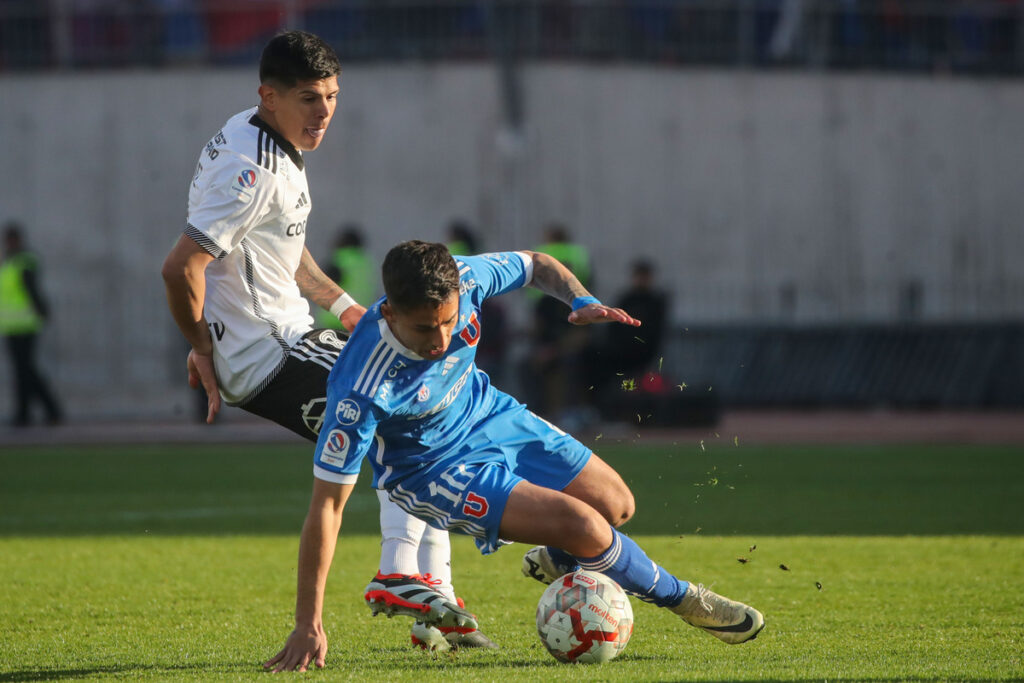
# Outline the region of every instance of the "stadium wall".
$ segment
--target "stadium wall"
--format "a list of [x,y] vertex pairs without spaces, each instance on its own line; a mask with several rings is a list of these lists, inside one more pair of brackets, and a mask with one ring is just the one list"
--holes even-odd
[[[594,255],[598,294],[610,299],[626,284],[628,261],[645,256],[657,263],[660,283],[671,291],[676,324],[785,324],[1007,321],[1024,317],[1024,240],[1020,161],[1024,156],[1024,84],[1015,80],[683,70],[603,65],[531,64],[520,73],[526,115],[522,132],[506,129],[496,69],[487,65],[356,66],[345,70],[338,116],[322,149],[307,158],[314,207],[307,240],[313,254],[324,256],[341,221],[361,222],[378,259],[395,241],[415,237],[443,240],[446,221],[460,215],[480,225],[485,249],[533,246],[547,220],[562,219]],[[0,168],[0,220],[19,219],[44,259],[44,286],[55,314],[41,353],[72,417],[171,415],[192,405],[183,381],[184,344],[167,314],[158,268],[183,226],[187,189],[199,151],[228,115],[256,102],[254,69],[212,71],[143,71],[7,76],[0,78],[0,129],[9,161]],[[0,375],[9,387],[12,374],[4,365]]]

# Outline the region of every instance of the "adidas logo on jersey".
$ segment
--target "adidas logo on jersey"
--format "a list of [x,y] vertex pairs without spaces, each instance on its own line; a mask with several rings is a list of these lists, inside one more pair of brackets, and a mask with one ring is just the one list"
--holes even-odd
[[308,200],[304,192],[302,192],[296,205],[295,204],[295,209],[300,209],[308,204]]

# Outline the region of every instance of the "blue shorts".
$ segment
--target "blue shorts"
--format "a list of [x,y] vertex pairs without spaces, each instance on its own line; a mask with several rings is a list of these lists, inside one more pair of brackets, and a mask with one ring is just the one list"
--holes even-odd
[[489,419],[453,453],[438,460],[422,471],[404,478],[388,491],[389,497],[401,508],[437,528],[463,533],[474,537],[477,546],[483,554],[490,554],[508,541],[499,540],[499,527],[509,495],[518,482],[524,481],[555,490],[563,490],[584,468],[592,452],[577,440],[523,407],[518,405],[518,410],[498,413]]

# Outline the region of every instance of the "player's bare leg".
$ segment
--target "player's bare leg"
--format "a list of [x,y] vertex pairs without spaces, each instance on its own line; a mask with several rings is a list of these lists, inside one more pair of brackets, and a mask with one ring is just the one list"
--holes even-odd
[[500,537],[511,541],[556,546],[575,556],[591,557],[600,553],[609,547],[614,537],[608,521],[598,510],[586,502],[565,493],[536,485],[526,481],[520,481],[510,493],[500,524]]
[[[585,502],[565,493],[522,482],[511,491],[499,529],[501,537],[509,540],[532,543],[563,550],[583,568],[601,572],[618,582],[626,591],[656,605],[670,609],[689,624],[702,629],[726,643],[736,644],[755,638],[764,625],[763,615],[755,609],[720,596],[699,585],[680,580],[648,558],[636,543],[613,528],[602,514]],[[619,514],[625,514],[621,497]],[[544,510],[544,515],[537,515],[536,510]],[[582,485],[590,486],[585,478]]]
[[635,511],[635,501],[632,493],[619,474],[593,452],[582,470],[563,490],[564,493],[587,503],[596,510],[613,526],[619,527],[631,518]]

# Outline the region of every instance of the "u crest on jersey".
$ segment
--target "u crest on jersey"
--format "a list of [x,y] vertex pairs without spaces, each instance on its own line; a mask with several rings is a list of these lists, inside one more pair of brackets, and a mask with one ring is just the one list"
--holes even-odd
[[487,499],[473,492],[468,492],[465,503],[463,507],[463,514],[470,515],[478,518],[482,518],[487,514],[489,507]]
[[473,312],[467,324],[459,334],[460,338],[470,347],[475,346],[478,342],[480,338],[480,324],[475,312]]

